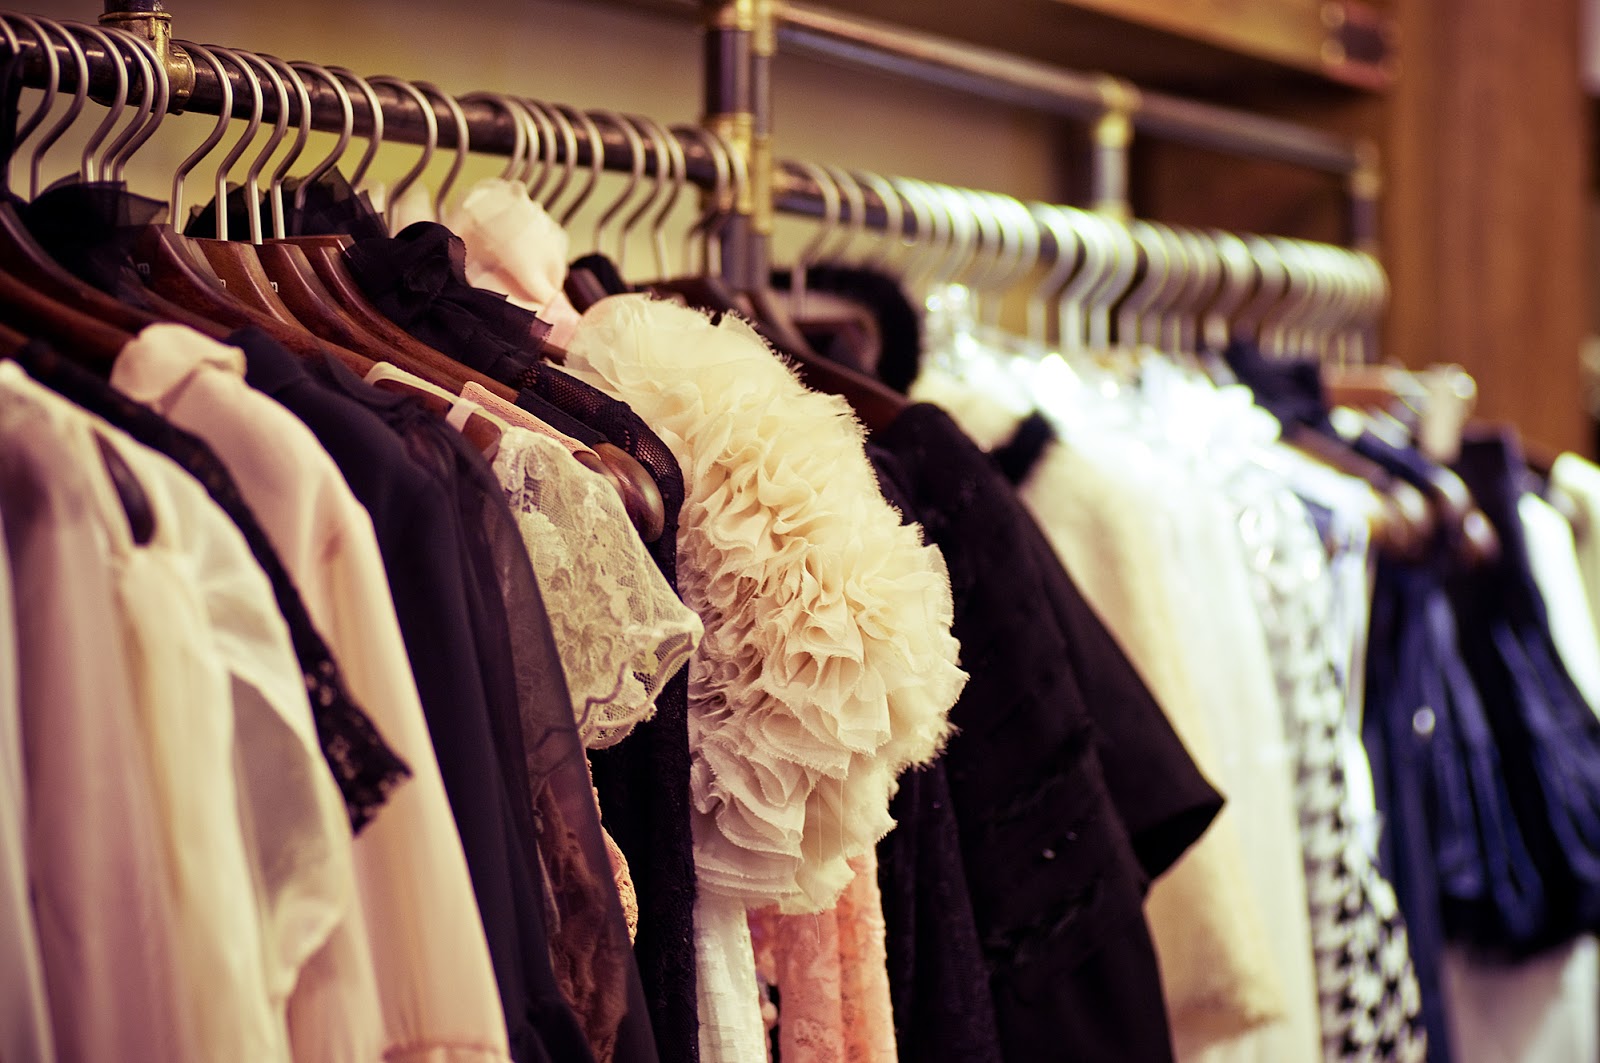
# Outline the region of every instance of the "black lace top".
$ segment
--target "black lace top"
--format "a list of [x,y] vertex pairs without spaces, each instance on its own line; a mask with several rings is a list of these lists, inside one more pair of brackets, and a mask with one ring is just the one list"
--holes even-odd
[[15,356],[33,378],[170,458],[195,477],[240,530],[256,560],[269,579],[301,665],[322,750],[345,801],[353,829],[358,831],[371,821],[395,787],[409,777],[409,768],[385,743],[373,724],[347,691],[338,668],[322,638],[318,634],[293,583],[222,463],[203,441],[179,429],[152,410],[120,394],[103,381],[42,345],[31,344]]
[[551,956],[569,955],[563,935],[581,933],[592,964],[584,982],[585,1002],[603,998],[610,1014],[620,1010],[614,1059],[648,1063],[656,1057],[644,1006],[552,634],[522,540],[491,471],[451,427],[415,400],[370,387],[334,362],[313,372],[264,337],[246,330],[231,339],[247,353],[247,380],[281,401],[316,433],[373,519],[443,779],[463,843],[509,1025],[515,1059],[560,1061],[592,1059],[585,1024],[561,991],[572,984],[565,968],[559,986]]
[[[688,678],[684,668],[660,691],[656,716],[638,726],[625,742],[590,754],[605,825],[629,861],[639,902],[639,925],[635,950],[661,1058],[679,1063],[698,1061],[698,1032],[693,915],[696,888],[689,809]],[[552,406],[585,425],[638,460],[654,479],[663,499],[666,519],[662,535],[646,547],[668,582],[676,588],[676,532],[685,494],[682,472],[670,450],[627,405],[547,364],[536,366],[517,402],[542,416],[536,403]]]
[[[895,864],[902,850],[893,840],[880,849],[880,883],[899,885],[895,899],[885,896],[891,975],[908,968],[895,958],[910,949],[919,959],[942,948],[943,923],[936,917],[907,919],[902,912],[924,904],[952,908],[959,893],[932,875],[939,846],[960,853],[1004,1059],[1167,1063],[1173,1057],[1154,950],[1141,908],[1145,886],[1201,835],[1222,804],[1200,775],[1161,710],[1060,565],[998,469],[940,410],[917,404],[876,437],[880,470],[947,560],[954,592],[956,633],[970,681],[950,715],[958,730],[943,756],[955,829],[938,841],[923,837],[916,876]],[[968,1005],[952,998],[958,968],[943,982],[894,985],[897,1034],[922,1049],[907,1058],[958,1060]]]

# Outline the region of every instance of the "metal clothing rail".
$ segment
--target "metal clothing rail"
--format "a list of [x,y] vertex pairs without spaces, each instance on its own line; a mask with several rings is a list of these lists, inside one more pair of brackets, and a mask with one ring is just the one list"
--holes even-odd
[[[990,50],[789,1],[781,6],[776,34],[781,50],[877,71],[995,101],[1096,125],[1095,200],[1100,206],[1126,204],[1126,145],[1132,132],[1245,158],[1279,162],[1344,178],[1350,199],[1349,233],[1354,246],[1371,247],[1376,237],[1377,154],[1374,144],[1347,140],[1309,127],[1248,112],[1141,90],[1117,78],[1084,74]],[[792,189],[780,197],[780,209],[818,210],[804,191]]]
[[[515,120],[504,108],[484,97],[458,99],[466,118],[470,151],[510,157],[516,146]],[[423,145],[428,140],[428,127],[421,104],[408,94],[380,82],[372,86],[382,110],[384,142]],[[102,100],[112,98],[117,81],[116,63],[125,64],[131,84],[137,85],[142,69],[132,57],[118,50],[110,54],[97,42],[81,37],[78,41],[88,61],[90,95]],[[311,129],[335,133],[343,127],[343,105],[339,94],[320,78],[304,78],[311,106]],[[180,109],[211,115],[220,113],[224,94],[216,73],[206,63],[196,63],[193,72],[193,87]],[[686,180],[702,188],[713,188],[719,182],[715,155],[702,139],[678,137],[686,166]],[[602,169],[615,172],[632,172],[636,153],[624,131],[602,120],[597,123],[603,146]],[[48,83],[50,67],[37,40],[19,25],[17,34],[23,62],[23,83],[40,89]],[[243,71],[224,63],[232,86],[233,118],[250,118],[254,104],[251,83]],[[77,89],[77,69],[74,54],[63,42],[51,40],[59,66],[58,87],[67,92]],[[454,150],[458,141],[455,119],[443,107],[435,105],[436,143],[439,149]],[[349,92],[356,136],[371,136],[374,116],[363,92]],[[592,166],[594,154],[587,132],[577,133],[575,159],[577,166]],[[568,162],[567,142],[558,136],[546,149],[557,163]],[[269,92],[263,102],[263,121],[271,123],[278,117],[278,100]],[[290,94],[288,112],[292,128],[300,122],[300,106],[295,93]],[[655,154],[647,152],[642,162],[646,175],[656,174]],[[230,48],[248,56],[256,53]]]

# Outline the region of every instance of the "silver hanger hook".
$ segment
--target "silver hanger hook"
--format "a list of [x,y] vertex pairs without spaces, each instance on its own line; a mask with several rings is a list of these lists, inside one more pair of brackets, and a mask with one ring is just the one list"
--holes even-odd
[[[628,117],[628,121],[640,132],[647,142],[655,161],[654,182],[649,193],[633,211],[623,220],[618,240],[618,267],[620,272],[625,251],[632,231],[660,201],[676,194],[677,164],[672,151],[675,140],[658,121],[645,117]],[[666,209],[671,209],[669,201]],[[663,262],[658,259],[658,267]]]
[[[739,203],[746,199],[750,178],[746,158],[717,132],[711,131],[710,136],[720,151],[728,159],[731,173],[731,203]],[[707,255],[715,248],[717,261],[714,272],[719,275],[723,272],[725,264],[722,257],[721,235],[734,218],[733,211],[719,211],[706,233]]]
[[1161,350],[1175,356],[1184,356],[1190,353],[1186,340],[1188,332],[1183,323],[1183,316],[1189,299],[1196,295],[1207,278],[1200,260],[1202,249],[1186,240],[1176,226],[1158,225],[1158,232],[1169,250],[1170,260],[1173,264],[1173,284],[1165,290],[1153,309],[1155,344]]
[[412,83],[399,77],[381,75],[367,79],[373,87],[384,86],[409,97],[417,104],[423,118],[425,137],[422,154],[414,165],[391,188],[388,193],[385,215],[390,216],[406,191],[415,183],[431,162],[437,151],[438,137],[438,124],[437,117],[427,97]]
[[336,79],[354,84],[368,105],[371,125],[367,146],[358,162],[356,169],[348,176],[348,184],[353,189],[359,189],[384,140],[385,118],[380,98],[368,80],[343,67],[334,66],[325,68]]
[[502,93],[481,91],[465,94],[458,99],[462,104],[482,102],[489,103],[499,108],[511,121],[513,134],[513,150],[504,169],[499,176],[500,181],[515,181],[525,170],[531,140],[529,131],[531,119],[511,102],[510,98]]
[[[530,154],[528,168],[522,179],[530,199],[541,204],[547,210],[553,199],[559,196],[574,168],[573,160],[576,153],[576,133],[564,118],[558,123],[553,112],[538,101],[517,97],[512,101],[527,114],[536,147]],[[563,146],[567,149],[563,173],[553,193],[545,193],[546,186],[555,173]]]
[[[632,199],[643,179],[647,153],[644,139],[637,128],[616,110],[595,110],[594,114],[605,120],[618,130],[627,142],[630,153],[630,168],[628,181],[622,191],[595,220],[592,230],[591,242],[595,253],[604,254],[603,240],[605,231]],[[619,236],[617,257],[614,261],[620,271],[626,232]],[[602,166],[604,150],[602,140],[601,154]]]
[[904,239],[905,204],[889,180],[878,174],[864,171],[858,171],[852,174],[852,179],[859,186],[870,188],[884,210],[885,221],[872,248],[859,262],[862,269],[880,270],[884,268],[895,242]]
[[1334,316],[1341,313],[1345,295],[1343,279],[1323,245],[1309,242],[1299,242],[1298,252],[1308,273],[1312,276],[1315,294],[1296,321],[1293,349],[1294,355],[1321,360],[1329,325]]
[[995,205],[1000,217],[1007,222],[1005,229],[1010,235],[1009,245],[1012,249],[1007,258],[1007,265],[997,276],[994,282],[1000,297],[995,302],[990,324],[998,328],[1002,319],[1003,299],[1025,278],[1031,274],[1039,263],[1042,247],[1042,227],[1023,202],[1011,196],[996,195]]
[[[0,15],[0,21],[6,25],[9,40],[17,41],[10,28],[10,20],[14,19],[31,31],[45,60],[47,71],[47,82],[44,87],[40,105],[18,127],[12,159],[6,160],[4,174],[6,186],[10,187],[10,165],[34,131],[38,129],[53,106],[59,94],[60,61],[54,46],[40,20],[28,15],[8,15]],[[30,167],[29,198],[38,195],[37,149],[32,154],[33,163]],[[13,43],[13,55],[18,49],[21,43]],[[80,78],[78,85],[84,85],[84,79]]]
[[[30,194],[34,196],[38,194],[43,160],[65,132],[79,117],[88,99],[89,70],[86,52],[74,36],[58,23],[46,20],[44,24],[60,34],[72,60],[76,75],[74,96],[66,111],[50,128],[43,133],[31,152],[29,165],[30,183]],[[53,54],[55,48],[47,43],[46,48]]]
[[790,296],[793,312],[797,315],[803,313],[806,296],[809,268],[815,261],[818,253],[831,237],[839,224],[841,208],[841,190],[831,175],[820,165],[809,162],[799,162],[790,164],[816,184],[823,202],[823,212],[816,232],[797,254],[791,271]]
[[935,277],[937,284],[942,285],[959,282],[979,253],[984,235],[978,219],[961,193],[952,186],[926,184],[935,203],[940,205],[949,219],[953,238],[949,248],[949,257],[941,263]]
[[1284,294],[1264,315],[1261,326],[1261,346],[1278,357],[1291,357],[1294,353],[1294,329],[1304,309],[1315,296],[1315,279],[1307,273],[1296,243],[1277,237],[1265,237],[1262,242],[1269,247],[1282,269],[1286,284]]
[[1180,354],[1198,355],[1202,349],[1202,314],[1223,281],[1222,265],[1216,244],[1209,233],[1187,228],[1180,228],[1175,230],[1182,245],[1187,251],[1194,283],[1180,294],[1180,304],[1174,314],[1175,344]]
[[1079,267],[1056,296],[1057,346],[1062,353],[1080,353],[1089,348],[1091,305],[1104,280],[1116,268],[1113,261],[1116,245],[1110,232],[1110,224],[1100,215],[1073,207],[1051,206],[1050,212],[1059,216],[1077,238],[1080,250]]
[[913,220],[913,231],[909,238],[902,232],[895,241],[908,250],[897,268],[902,282],[909,288],[917,288],[921,282],[924,263],[938,257],[946,234],[939,222],[937,213],[924,191],[909,179],[897,178],[889,182],[895,196],[908,206]]
[[[244,132],[218,165],[214,175],[214,200],[216,223],[216,239],[228,240],[227,176],[253,139],[260,127],[264,108],[264,85],[235,50],[213,45],[212,49],[222,58],[231,59],[238,68],[252,93],[252,111]],[[247,212],[255,215],[255,204],[247,204]]]
[[449,113],[456,133],[456,148],[451,166],[442,182],[437,187],[433,200],[433,212],[436,220],[444,221],[444,204],[464,167],[470,148],[470,128],[464,110],[458,101],[428,82],[418,82],[414,85],[425,97],[436,98],[442,102]]
[[1008,254],[1007,233],[1004,222],[989,194],[963,188],[952,190],[970,215],[976,227],[977,241],[972,254],[961,275],[961,280],[972,292],[974,319],[983,322],[994,316],[988,312],[994,305],[995,281]]
[[910,179],[895,179],[896,187],[916,211],[919,204],[926,213],[928,223],[925,232],[929,238],[923,241],[926,251],[917,254],[907,262],[905,278],[908,285],[921,289],[924,298],[931,293],[943,265],[955,252],[956,233],[953,217],[942,200],[926,182]]
[[523,185],[530,200],[541,201],[540,192],[553,169],[557,129],[549,115],[532,101],[518,97],[509,97],[510,101],[524,120],[530,140],[530,145],[523,169],[511,178]]
[[[286,136],[289,122],[289,99],[286,82],[265,58],[248,52],[234,52],[235,56],[259,70],[271,83],[277,99],[277,116],[263,146],[247,167],[243,187],[249,237],[252,244],[261,244],[263,237],[260,215],[260,176],[269,158]],[[264,113],[266,83],[258,76],[251,75],[261,92],[262,113]],[[225,200],[219,196],[218,203],[219,215],[225,208]]]
[[971,290],[974,317],[981,319],[988,291],[986,286],[1004,250],[1004,236],[998,218],[989,208],[989,204],[982,194],[970,189],[950,187],[943,192],[951,201],[953,209],[964,213],[971,221],[974,239],[954,279]]
[[1353,254],[1342,248],[1332,247],[1327,249],[1328,267],[1336,276],[1339,293],[1337,310],[1327,325],[1326,345],[1319,354],[1325,364],[1343,366],[1348,363],[1355,334],[1354,324],[1359,314],[1364,295],[1362,280],[1358,272],[1358,263]]
[[1171,274],[1168,250],[1162,245],[1153,225],[1141,219],[1135,219],[1128,223],[1127,230],[1144,265],[1143,275],[1127,294],[1122,298],[1116,312],[1116,337],[1118,345],[1125,348],[1138,347],[1143,339],[1143,328],[1148,310],[1165,287]]
[[[151,68],[152,61],[135,47],[131,47],[125,64],[120,50],[114,42],[107,50],[107,55],[119,65],[133,67],[129,82],[131,96],[136,83],[140,93],[140,101],[128,122],[118,134],[106,142],[95,163],[95,170],[103,180],[113,180],[113,166],[118,154],[147,126],[154,107],[156,91],[156,80]],[[110,41],[119,42],[125,39],[132,39],[132,35],[113,27],[103,27]]]
[[[588,169],[588,179],[559,218],[559,222],[564,228],[569,227],[573,219],[592,194],[597,185],[604,166],[604,139],[598,125],[590,115],[576,108],[558,104],[555,109],[577,123],[582,125],[589,144],[591,157]],[[575,163],[577,155],[575,151],[572,157]]]
[[127,161],[153,136],[164,119],[170,102],[170,80],[165,65],[160,60],[151,44],[131,32],[110,26],[107,31],[125,41],[141,58],[147,77],[146,84],[154,91],[147,96],[149,104],[143,124],[130,127],[109,155],[109,180],[122,182]]
[[[693,125],[674,125],[669,130],[676,136],[697,139],[705,149],[713,164],[715,183],[706,199],[705,208],[687,230],[684,237],[684,263],[686,269],[706,272],[708,254],[703,254],[697,266],[691,264],[691,253],[696,236],[710,231],[724,204],[729,202],[729,190],[732,186],[732,164],[725,145],[703,128]],[[708,234],[704,247],[708,252],[709,238]]]
[[1140,260],[1140,248],[1127,226],[1113,219],[1102,218],[1103,231],[1108,239],[1110,250],[1107,269],[1097,282],[1088,299],[1088,343],[1092,350],[1111,350],[1113,337],[1112,322],[1113,309],[1126,296],[1134,281]]
[[1376,330],[1380,319],[1385,283],[1381,270],[1370,257],[1361,252],[1343,250],[1354,291],[1351,308],[1341,352],[1346,363],[1363,363],[1377,359]]
[[1164,254],[1167,272],[1162,283],[1153,295],[1149,306],[1141,317],[1140,332],[1145,344],[1169,355],[1177,353],[1175,346],[1168,344],[1168,320],[1174,307],[1191,284],[1191,271],[1187,246],[1179,240],[1171,227],[1161,223],[1152,223],[1155,241]]
[[849,250],[866,228],[866,196],[863,188],[848,171],[836,165],[824,165],[826,170],[841,196],[842,224],[837,228],[842,237],[837,246],[818,250],[816,262],[847,264]]
[[283,183],[290,169],[303,153],[308,141],[312,122],[310,93],[300,72],[291,64],[272,56],[264,56],[266,61],[286,85],[292,85],[299,115],[295,138],[268,179],[267,197],[270,207],[274,237],[281,240],[287,236],[283,192]]
[[668,128],[663,130],[663,138],[668,150],[669,164],[671,168],[670,193],[651,221],[651,238],[660,278],[665,279],[672,275],[668,259],[668,247],[664,234],[665,223],[680,197],[687,180],[688,172],[687,158],[676,130]]
[[1234,316],[1247,304],[1255,283],[1256,271],[1246,242],[1236,234],[1221,230],[1209,230],[1207,234],[1214,247],[1221,276],[1218,290],[1212,302],[1202,309],[1202,337],[1208,349],[1219,352],[1227,348],[1234,333],[1233,324]]
[[1264,346],[1263,328],[1266,318],[1288,292],[1289,279],[1283,263],[1275,248],[1263,238],[1252,235],[1244,238],[1257,280],[1254,295],[1234,318],[1235,335],[1241,334]]
[[[1026,304],[1027,336],[1039,348],[1047,347],[1049,339],[1049,301],[1058,297],[1074,273],[1083,252],[1083,242],[1064,212],[1050,204],[1034,203],[1025,207],[1040,228],[1049,234],[1055,250],[1050,267],[1033,287]],[[1059,336],[1060,324],[1058,319],[1057,327]]]
[[[23,142],[54,100],[56,83],[59,77],[59,62],[52,47],[35,24],[34,34],[48,65],[48,81],[43,106],[25,121],[19,124],[14,135],[13,157],[16,149]],[[8,55],[15,57],[19,55],[21,48],[20,40],[9,22],[12,16],[0,12],[0,29],[9,47]],[[0,164],[0,182],[9,192],[12,157],[8,156]]]
[[297,214],[304,209],[310,187],[327,173],[334,168],[347,150],[353,135],[354,123],[354,111],[352,99],[342,80],[334,75],[329,69],[318,64],[304,61],[297,61],[289,64],[299,75],[312,74],[325,80],[339,101],[341,122],[338,138],[333,150],[302,178],[294,193],[294,207]]
[[556,205],[565,192],[577,170],[578,148],[578,137],[576,125],[561,108],[535,101],[529,101],[530,105],[543,114],[553,124],[560,143],[553,142],[550,156],[551,166],[558,162],[563,164],[560,176],[551,190],[540,197],[546,210],[554,217]]
[[[119,120],[126,109],[129,92],[129,78],[126,65],[119,61],[111,64],[115,71],[116,79],[115,93],[105,118],[90,136],[83,146],[79,169],[80,181],[93,182],[100,180],[99,163],[95,153]],[[119,55],[109,36],[100,28],[77,22],[64,22],[67,32],[74,35],[81,33],[92,38],[100,43],[108,56],[115,57]]]
[[207,47],[186,42],[186,51],[211,68],[218,81],[221,103],[217,120],[211,132],[178,166],[174,174],[170,200],[174,227],[182,228],[183,186],[188,175],[222,140],[232,113],[234,97],[231,80],[221,60]]

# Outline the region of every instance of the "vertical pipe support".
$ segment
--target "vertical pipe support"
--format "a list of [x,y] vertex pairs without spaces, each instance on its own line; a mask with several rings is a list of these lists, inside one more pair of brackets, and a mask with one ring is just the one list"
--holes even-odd
[[1349,205],[1349,238],[1352,247],[1376,257],[1378,253],[1379,233],[1379,208],[1382,186],[1380,150],[1374,140],[1364,139],[1356,144],[1357,165],[1350,173],[1347,182]]
[[165,10],[159,0],[105,0],[105,9],[98,20],[101,25],[124,30],[149,43],[166,69],[170,86],[168,112],[181,113],[195,88],[195,67],[192,57],[173,40],[171,14]]
[[1092,126],[1091,189],[1090,203],[1095,211],[1123,221],[1131,218],[1129,156],[1133,133],[1133,116],[1139,109],[1141,100],[1138,88],[1126,80],[1109,76],[1103,76],[1096,80],[1105,109]]
[[752,133],[749,146],[748,169],[752,216],[748,248],[751,279],[756,287],[766,287],[770,276],[770,247],[774,226],[775,205],[773,139],[772,67],[777,50],[777,29],[782,17],[782,0],[753,0],[755,21],[752,39],[751,74],[752,98]]
[[[737,157],[734,166],[748,174],[754,130],[754,98],[752,82],[752,47],[756,24],[756,0],[705,0],[705,105],[704,128],[719,137]],[[734,194],[725,193],[714,205],[729,216],[718,231],[722,277],[735,287],[749,288],[754,282],[754,265],[751,261],[753,209],[752,181],[746,179]]]

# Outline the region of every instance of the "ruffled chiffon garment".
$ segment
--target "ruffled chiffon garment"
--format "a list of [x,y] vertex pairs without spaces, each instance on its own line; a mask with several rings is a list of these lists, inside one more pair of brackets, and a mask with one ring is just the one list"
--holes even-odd
[[[694,758],[691,782],[696,868],[701,889],[696,932],[703,981],[712,957],[737,957],[717,969],[752,963],[744,909],[773,905],[791,915],[830,909],[853,876],[848,861],[868,851],[893,826],[886,807],[902,769],[931,759],[947,735],[946,717],[964,682],[951,629],[953,601],[942,557],[883,500],[865,455],[863,432],[843,399],[809,392],[748,326],[728,316],[716,325],[696,310],[628,294],[603,300],[588,312],[571,346],[568,370],[627,401],[656,430],[683,467],[687,491],[679,532],[679,592],[705,623],[704,641],[690,664],[690,737]],[[734,1045],[761,1035],[756,999],[742,972],[702,988],[702,1056],[708,1060],[740,1058],[718,1046],[718,1029],[728,1028]]]
[[443,220],[462,238],[467,247],[466,276],[474,286],[501,292],[513,303],[536,313],[551,326],[549,342],[564,347],[578,328],[579,314],[562,289],[567,271],[568,235],[541,205],[530,199],[523,184],[494,177],[478,182],[456,210]]

